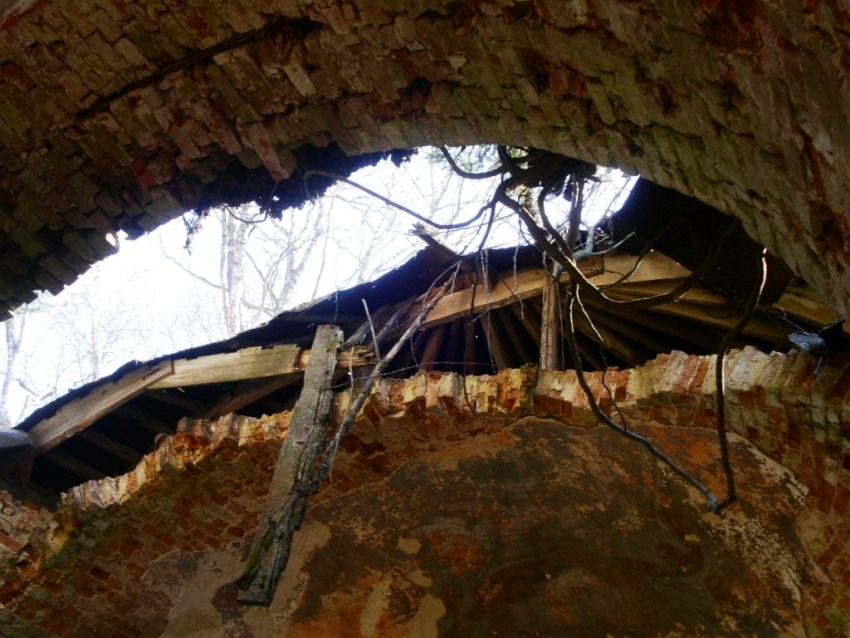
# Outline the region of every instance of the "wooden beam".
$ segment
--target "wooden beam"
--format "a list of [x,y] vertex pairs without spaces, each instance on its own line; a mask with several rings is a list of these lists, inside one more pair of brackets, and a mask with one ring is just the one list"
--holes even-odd
[[[500,308],[523,300],[542,295],[549,274],[543,269],[538,268],[518,272],[514,275],[503,277],[485,291],[484,285],[463,289],[442,298],[423,322],[423,329],[451,321],[459,317]],[[632,268],[638,258],[628,255],[591,257],[578,262],[582,272],[597,286],[609,285],[617,281]],[[651,253],[642,260],[639,268],[626,279],[631,284],[661,279],[676,280],[689,275],[689,271],[674,261],[659,253]],[[424,300],[424,295],[408,312],[411,317],[417,314]],[[568,274],[563,274],[558,281],[563,284],[569,281]]]
[[129,372],[115,381],[96,387],[88,394],[72,401],[61,408],[54,415],[39,422],[29,431],[33,440],[35,453],[40,454],[54,447],[90,425],[118,407],[142,393],[148,386],[169,376],[173,373],[172,361],[165,361],[151,368],[145,367]]
[[596,341],[596,332],[602,339],[602,344],[603,349],[617,356],[630,367],[643,363],[649,359],[654,353],[604,325],[593,316],[593,326],[591,326],[586,317],[581,312],[575,312],[575,318],[576,328],[589,337],[592,341]]
[[[789,287],[779,300],[773,306],[786,313],[795,319],[803,321],[817,327],[829,324],[838,318],[839,314],[826,304],[822,300],[812,288],[801,287]],[[846,322],[843,327],[844,333],[850,335],[850,323]]]
[[[155,390],[147,389],[144,397],[176,407],[185,412],[182,416],[190,415],[200,411],[205,407],[204,403],[185,394],[179,390],[169,390],[165,389],[159,390]],[[119,411],[125,415],[135,415],[133,418],[143,423],[145,416],[145,412],[133,409],[126,409],[123,405]],[[144,425],[148,425],[145,421]]]
[[563,369],[561,353],[561,291],[559,283],[552,277],[547,277],[543,287],[542,296],[541,341],[539,356],[539,364],[541,369],[558,370]]
[[[734,306],[719,307],[713,306],[705,306],[683,302],[665,303],[655,307],[653,311],[677,317],[689,319],[726,330],[730,329],[738,322],[742,315],[742,310]],[[775,343],[786,343],[789,331],[781,328],[774,323],[756,314],[742,330],[742,334],[766,340]]]
[[[525,329],[538,349],[541,343],[540,324],[540,314],[534,304],[526,304],[522,308],[520,304],[512,304],[509,308],[510,310]],[[532,361],[534,358],[528,358],[527,361]]]
[[[616,295],[624,295],[630,298],[638,298],[654,296],[666,293],[681,283],[682,279],[661,279],[656,281],[638,282],[627,282],[616,287],[606,290],[606,294],[612,297]],[[704,287],[695,285],[680,295],[676,300],[712,306],[724,306],[729,304],[729,298]]]
[[313,346],[313,355],[305,372],[301,396],[293,411],[289,427],[283,442],[268,494],[264,515],[255,535],[246,570],[239,583],[238,601],[243,604],[269,606],[276,590],[278,578],[287,564],[294,531],[299,528],[306,509],[306,482],[313,476],[321,453],[325,444],[325,431],[333,403],[330,386],[337,360],[337,352],[342,340],[342,332],[337,326],[323,325],[318,328]]
[[131,463],[137,463],[143,455],[132,448],[123,444],[111,437],[99,432],[92,428],[87,428],[76,435],[87,442],[119,458]]
[[504,347],[505,342],[504,333],[500,328],[497,322],[493,320],[493,314],[496,310],[492,310],[484,313],[481,317],[481,324],[483,328],[488,348],[498,370],[502,370],[511,366],[506,354]]
[[278,377],[252,382],[245,382],[238,388],[231,393],[226,393],[221,400],[205,408],[196,418],[214,419],[230,413],[234,413],[245,407],[254,403],[283,388],[299,381],[303,377],[298,372]]
[[[655,353],[666,352],[670,347],[670,341],[666,338],[661,338],[655,335],[656,330],[649,331],[636,322],[625,320],[615,315],[611,314],[595,309],[592,314],[593,321],[598,325],[603,325],[618,333],[622,334],[651,351]],[[658,332],[663,333],[663,329]]]
[[420,369],[427,370],[432,370],[434,366],[439,360],[439,355],[447,332],[448,326],[444,324],[436,327],[428,332],[428,336],[420,360]]
[[85,480],[99,480],[106,478],[106,474],[72,456],[57,449],[51,449],[42,454],[43,458]]
[[[703,325],[694,320],[689,321],[648,310],[629,310],[599,303],[589,298],[583,300],[586,306],[594,308],[601,308],[613,316],[621,318],[625,322],[648,328],[663,335],[668,335],[696,345],[705,350],[716,351],[722,338],[722,330]],[[665,348],[656,351],[663,352]]]
[[493,312],[495,319],[503,328],[522,362],[529,362],[535,360],[535,353],[528,345],[530,340],[527,335],[521,335],[517,330],[513,322],[513,314],[508,308]]

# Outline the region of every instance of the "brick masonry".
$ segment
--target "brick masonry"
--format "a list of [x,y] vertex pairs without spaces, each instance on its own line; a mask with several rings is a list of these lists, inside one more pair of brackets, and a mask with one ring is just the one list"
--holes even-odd
[[0,316],[32,297],[33,289],[59,290],[113,248],[103,237],[119,227],[137,235],[188,209],[228,199],[267,195],[269,185],[292,174],[303,145],[337,145],[349,155],[424,144],[489,142],[537,146],[641,174],[741,217],[749,232],[782,257],[839,309],[846,310],[850,299],[850,214],[847,70],[850,12],[837,0],[801,3],[657,0],[638,3],[535,0],[479,0],[472,2],[373,0],[242,0],[224,5],[198,0],[180,3],[85,0],[69,5],[63,0],[5,0],[0,19]]
[[[82,485],[64,496],[61,507],[48,525],[28,539],[1,537],[13,557],[5,562],[0,590],[0,623],[6,636],[115,636],[180,635],[179,619],[208,608],[218,623],[243,626],[244,636],[260,635],[257,615],[231,606],[232,585],[263,505],[265,491],[289,416],[284,414],[256,419],[229,416],[216,421],[187,421],[128,475]],[[850,620],[850,533],[847,510],[850,499],[850,438],[847,427],[850,404],[850,357],[839,357],[814,377],[815,360],[801,353],[768,355],[747,349],[727,356],[727,397],[734,461],[739,465],[742,499],[719,518],[698,512],[706,503],[700,494],[666,478],[653,507],[691,513],[697,526],[728,525],[725,535],[744,544],[739,561],[774,561],[764,544],[781,522],[790,538],[802,545],[800,564],[810,565],[801,577],[783,573],[781,580],[803,579],[793,586],[797,602],[780,613],[800,616],[782,621],[806,630],[810,636],[844,636]],[[463,448],[480,440],[485,447],[515,435],[518,427],[555,434],[565,428],[595,436],[608,434],[594,419],[571,371],[551,372],[529,367],[465,380],[455,374],[423,373],[405,380],[385,380],[376,387],[346,441],[330,482],[317,497],[302,538],[306,546],[327,534],[326,525],[369,485],[375,500],[410,468],[458,462]],[[613,397],[633,429],[649,435],[722,496],[724,488],[714,438],[714,358],[672,352],[636,369],[588,375],[603,408],[610,411]],[[301,624],[285,635],[322,635],[333,628],[315,612],[293,611],[304,598],[274,609],[277,632],[300,617]],[[606,480],[587,505],[634,484],[638,476],[623,472]],[[298,556],[282,590],[301,591]],[[742,587],[757,590],[760,585],[729,580],[722,590],[731,596]],[[752,484],[772,477],[778,482],[766,493],[755,497]],[[587,466],[585,457],[567,456],[556,461],[559,467]],[[188,583],[208,583],[216,608]],[[629,442],[626,455],[637,460],[650,458]],[[791,505],[779,523],[773,520],[784,498]],[[763,455],[753,474],[746,469],[751,454]],[[472,569],[469,556],[449,570]],[[346,409],[347,395],[337,397],[337,415]],[[439,608],[439,601],[426,596],[420,604]]]

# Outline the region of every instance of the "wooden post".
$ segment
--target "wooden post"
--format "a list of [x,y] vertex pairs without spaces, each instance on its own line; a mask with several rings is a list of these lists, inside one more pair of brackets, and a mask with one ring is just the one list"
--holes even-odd
[[306,497],[317,489],[317,464],[325,445],[327,423],[331,414],[332,402],[331,381],[337,361],[337,353],[342,341],[342,331],[336,326],[323,325],[318,328],[304,376],[304,383],[301,395],[293,410],[291,421],[280,452],[268,495],[264,517],[256,533],[245,572],[239,582],[240,592],[237,599],[241,604],[268,606],[273,599],[279,577],[287,563],[294,531],[299,528],[306,510]]
[[561,369],[560,315],[560,289],[558,279],[552,276],[548,276],[543,287],[543,308],[541,322],[540,365],[541,369],[557,370]]

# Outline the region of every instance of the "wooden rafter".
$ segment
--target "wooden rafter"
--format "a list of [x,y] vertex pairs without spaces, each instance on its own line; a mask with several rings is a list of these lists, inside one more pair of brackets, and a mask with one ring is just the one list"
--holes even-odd
[[252,404],[281,389],[298,382],[303,377],[297,373],[293,373],[284,376],[267,379],[260,381],[242,382],[237,389],[222,395],[219,399],[206,407],[196,416],[200,418],[214,419],[227,414],[236,412],[248,405]]
[[[423,329],[451,321],[459,317],[499,308],[541,295],[549,275],[544,269],[536,268],[518,272],[514,275],[504,277],[489,285],[486,293],[483,285],[462,289],[443,298],[434,308],[422,324]],[[613,284],[630,271],[636,261],[635,256],[624,255],[609,257],[590,257],[579,262],[582,272],[595,284],[601,286]],[[637,269],[628,279],[629,284],[658,280],[677,280],[690,274],[687,270],[674,261],[658,253],[651,253],[644,258]],[[421,305],[421,300],[412,306],[408,314],[415,315]],[[563,284],[569,281],[568,275],[564,274],[558,280]]]
[[53,464],[66,470],[85,480],[98,480],[106,478],[106,474],[82,461],[77,458],[57,449],[51,449],[43,454],[43,457]]
[[93,423],[123,404],[142,393],[148,386],[171,375],[174,371],[170,360],[150,368],[144,367],[128,373],[114,381],[95,388],[88,394],[60,408],[54,415],[39,422],[30,431],[34,449],[37,454],[44,453]]
[[[119,419],[127,420],[134,424],[140,425],[154,434],[173,434],[175,430],[175,425],[166,422],[151,415],[145,411],[126,404],[116,409],[113,414]],[[192,405],[198,405],[195,401]]]
[[139,459],[139,453],[131,447],[127,446],[111,437],[97,431],[93,428],[88,428],[77,434],[80,438],[108,453],[130,463],[137,463]]

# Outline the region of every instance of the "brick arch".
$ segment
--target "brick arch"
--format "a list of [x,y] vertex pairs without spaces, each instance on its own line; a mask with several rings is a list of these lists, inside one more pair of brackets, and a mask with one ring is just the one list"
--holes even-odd
[[[183,421],[180,430],[125,476],[78,485],[66,495],[56,516],[3,571],[4,622],[28,635],[89,635],[93,628],[108,636],[115,629],[127,636],[158,634],[177,608],[203,609],[201,598],[187,608],[180,597],[195,585],[203,564],[226,565],[235,577],[263,507],[266,488],[289,417],[284,414],[260,419],[230,416],[214,421]],[[794,611],[776,609],[786,623],[789,614],[808,627],[810,635],[842,635],[850,618],[850,525],[846,516],[850,494],[850,453],[845,428],[850,401],[850,358],[841,358],[813,377],[815,361],[805,355],[764,354],[748,348],[727,356],[729,423],[739,437],[733,449],[740,476],[772,484],[776,493],[758,491],[742,477],[742,501],[724,512],[726,534],[755,541],[781,523],[784,535],[803,548],[810,569]],[[572,371],[542,371],[531,367],[464,379],[453,373],[421,373],[405,380],[384,380],[374,390],[346,440],[330,481],[310,508],[317,513],[315,533],[363,489],[387,490],[401,468],[451,462],[458,449],[479,437],[492,447],[519,425],[552,433],[562,428],[587,438],[606,429],[594,419]],[[714,358],[673,353],[632,370],[606,372],[606,381],[631,426],[654,437],[668,453],[723,493],[713,434]],[[694,489],[689,495],[673,481],[655,495],[655,512],[672,506],[679,516],[715,525],[699,513],[705,501]],[[752,455],[745,441],[792,471],[793,479],[764,460],[749,468],[742,467]],[[588,376],[602,406],[611,407],[599,372]],[[603,492],[625,486],[635,478],[621,473],[600,488]],[[218,574],[214,589],[215,596],[233,596],[221,588],[231,580]],[[739,557],[771,566],[771,556],[756,553]],[[640,448],[626,443],[626,455],[649,459]],[[575,454],[558,455],[557,463],[577,463]],[[347,394],[337,398],[337,414],[346,409]],[[791,493],[792,508],[772,504],[790,499],[778,493]],[[302,577],[295,573],[284,589]],[[64,612],[44,613],[47,606]]]
[[781,256],[842,311],[850,304],[848,154],[847,28],[850,16],[836,0],[796,5],[763,1],[737,4],[670,0],[601,3],[501,0],[473,2],[367,0],[314,2],[245,0],[228,7],[192,2],[168,9],[152,3],[85,2],[71,13],[61,0],[33,3],[9,0],[3,8],[0,45],[2,171],[0,175],[0,245],[3,249],[0,312],[17,306],[36,289],[56,290],[110,251],[102,235],[118,227],[143,233],[190,207],[243,198],[262,198],[321,148],[345,169],[343,156],[428,144],[490,142],[537,146],[636,172],[741,217],[750,233]]

